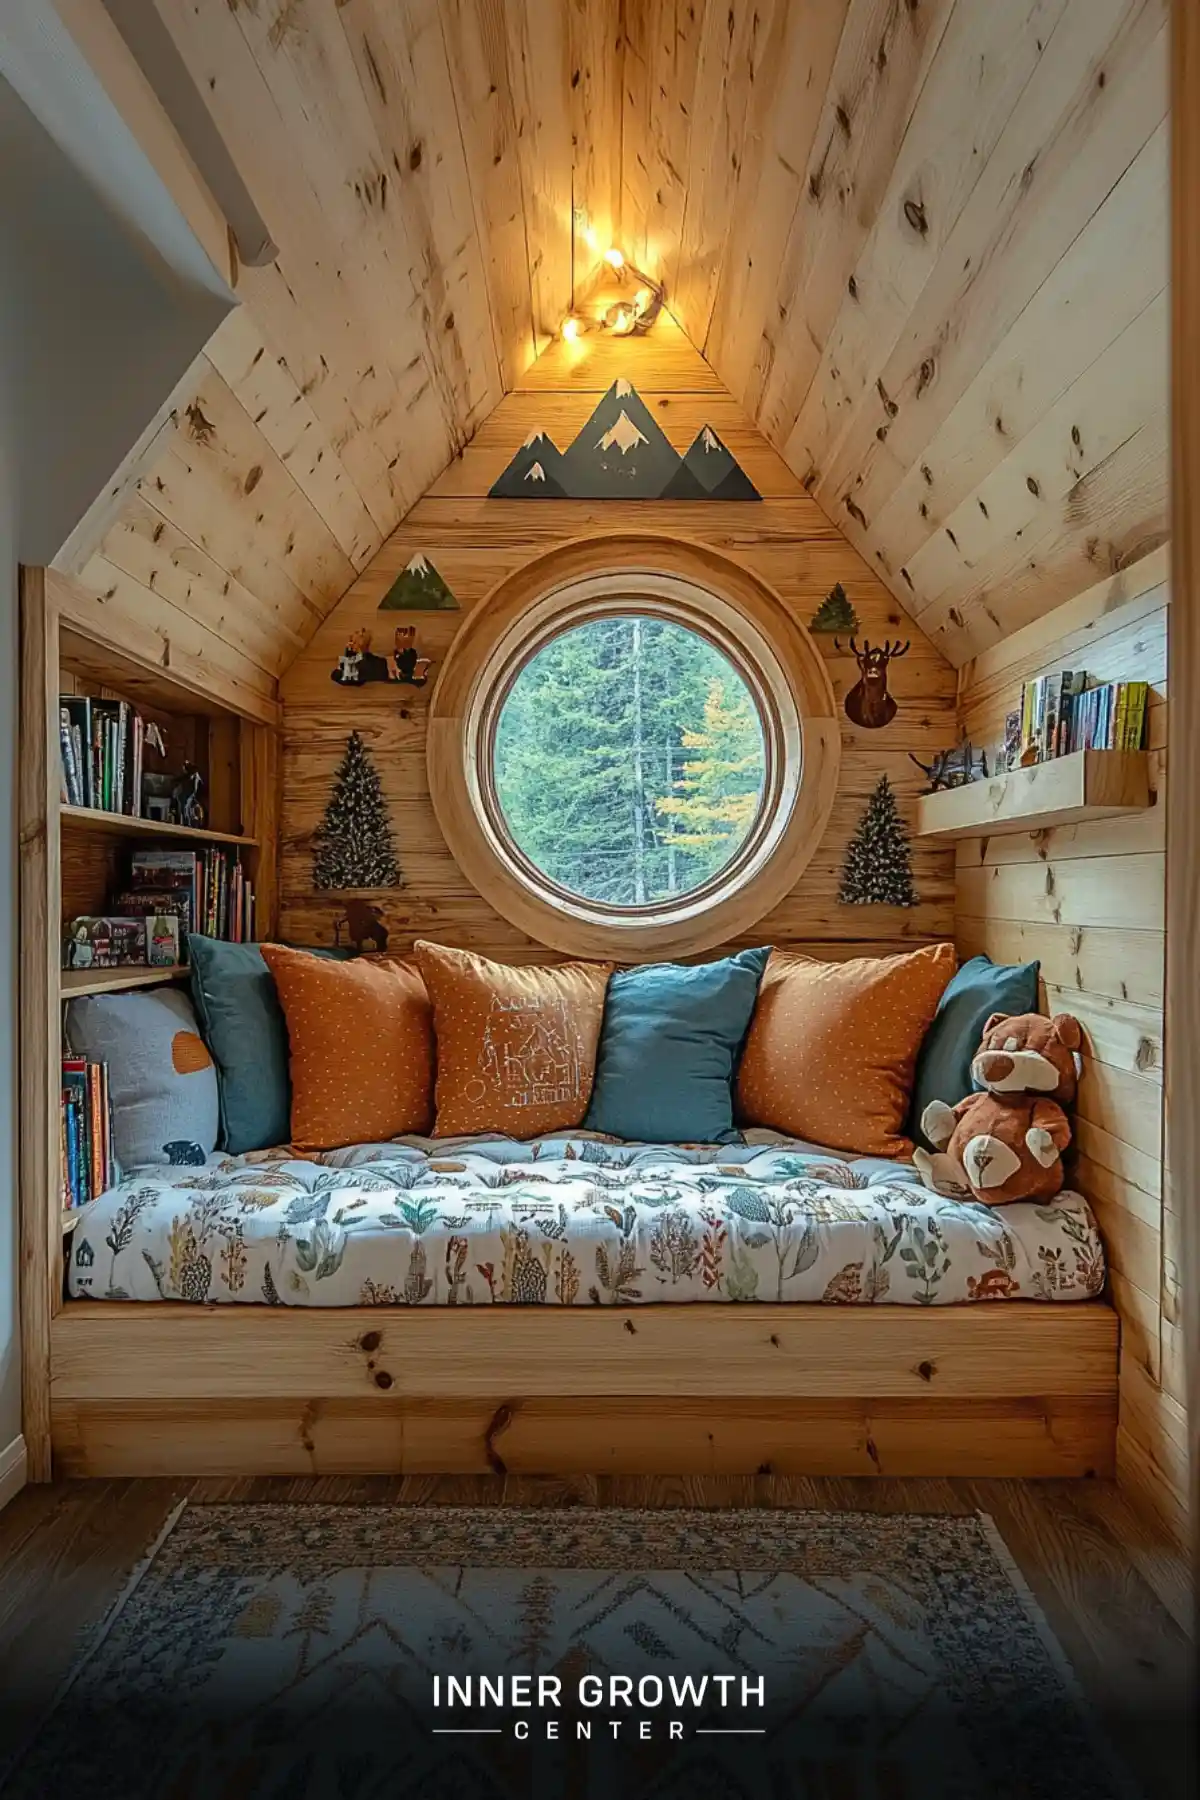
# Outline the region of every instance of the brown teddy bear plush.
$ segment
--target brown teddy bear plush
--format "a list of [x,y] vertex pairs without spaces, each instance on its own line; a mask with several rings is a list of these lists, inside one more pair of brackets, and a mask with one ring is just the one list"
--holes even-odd
[[918,1148],[913,1162],[925,1185],[940,1194],[992,1204],[1052,1198],[1063,1186],[1061,1156],[1071,1142],[1070,1125],[1059,1101],[1072,1101],[1082,1065],[1078,1050],[1082,1035],[1078,1021],[1066,1014],[1050,1019],[1033,1014],[1012,1017],[993,1015],[987,1022],[981,1047],[972,1064],[972,1076],[985,1087],[953,1108],[934,1100],[922,1115],[922,1130],[937,1149],[933,1156]]

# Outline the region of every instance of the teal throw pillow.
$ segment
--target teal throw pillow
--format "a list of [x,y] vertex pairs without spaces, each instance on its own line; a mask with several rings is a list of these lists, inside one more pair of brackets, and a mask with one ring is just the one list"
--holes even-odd
[[915,1142],[933,1150],[920,1130],[920,1120],[929,1102],[937,1098],[952,1107],[973,1092],[970,1065],[979,1047],[987,1019],[993,1013],[1016,1015],[1037,1010],[1039,966],[1037,960],[1021,965],[996,965],[984,954],[963,963],[945,989],[933,1021],[923,1040],[916,1064],[908,1131]]
[[731,1090],[738,1057],[747,1034],[770,947],[742,951],[721,961],[695,966],[660,964],[615,973],[608,987],[592,1097],[584,1128],[629,1140],[659,1143],[695,1142],[718,1143],[734,1137]]
[[[193,1004],[203,1037],[216,1064],[222,1147],[234,1155],[287,1143],[290,1133],[289,1041],[285,1017],[278,1001],[275,984],[256,944],[237,944],[191,933],[188,939]],[[312,952],[343,959],[354,953],[344,949]]]

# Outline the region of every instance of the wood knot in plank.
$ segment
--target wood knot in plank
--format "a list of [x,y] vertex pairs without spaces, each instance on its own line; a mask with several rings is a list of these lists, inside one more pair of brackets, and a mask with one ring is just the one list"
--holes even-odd
[[917,1368],[918,1375],[926,1382],[931,1382],[935,1373],[935,1365],[926,1359],[920,1363]]
[[393,1378],[389,1372],[385,1370],[378,1370],[373,1377],[374,1382],[377,1387],[385,1391],[389,1389],[393,1386]]
[[503,1475],[507,1473],[507,1466],[496,1448],[495,1439],[511,1426],[514,1416],[513,1408],[507,1403],[502,1403],[493,1414],[485,1430],[484,1439],[484,1447],[486,1459],[493,1472]]
[[382,1333],[377,1330],[371,1330],[363,1334],[359,1342],[359,1347],[365,1352],[370,1354],[379,1348],[382,1340]]
[[629,1335],[636,1335],[636,1327],[631,1319],[626,1318],[623,1323],[623,1328]]

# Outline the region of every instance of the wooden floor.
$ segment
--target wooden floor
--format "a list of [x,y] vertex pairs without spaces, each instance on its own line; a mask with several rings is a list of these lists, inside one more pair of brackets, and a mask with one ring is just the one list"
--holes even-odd
[[0,1515],[0,1693],[15,1670],[48,1686],[66,1671],[78,1632],[105,1612],[177,1501],[302,1501],[525,1506],[764,1506],[957,1514],[979,1509],[991,1515],[1088,1693],[1104,1705],[1119,1750],[1149,1795],[1169,1797],[1190,1792],[1182,1723],[1191,1660],[1183,1624],[1191,1615],[1184,1562],[1134,1515],[1111,1483],[869,1479],[584,1477],[567,1480],[482,1476],[187,1480],[94,1480],[27,1488]]

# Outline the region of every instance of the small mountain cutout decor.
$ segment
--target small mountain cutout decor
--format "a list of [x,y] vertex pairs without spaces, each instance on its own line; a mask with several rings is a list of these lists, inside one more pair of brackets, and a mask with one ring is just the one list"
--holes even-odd
[[813,632],[843,632],[856,634],[860,628],[857,614],[839,581],[821,603],[810,622],[809,629]]
[[449,587],[432,563],[419,551],[412,558],[381,600],[379,610],[408,610],[419,611],[458,610],[458,603]]
[[490,489],[490,498],[523,499],[758,501],[762,497],[710,426],[704,425],[684,457],[673,447],[629,381],[617,379],[566,451],[561,453],[545,432],[534,430]]
[[883,774],[871,795],[858,826],[847,848],[838,900],[843,905],[884,905],[911,907],[919,903],[912,877],[909,839],[887,776]]
[[388,812],[377,769],[358,731],[350,733],[323,819],[314,834],[313,887],[318,890],[369,889],[401,886]]

